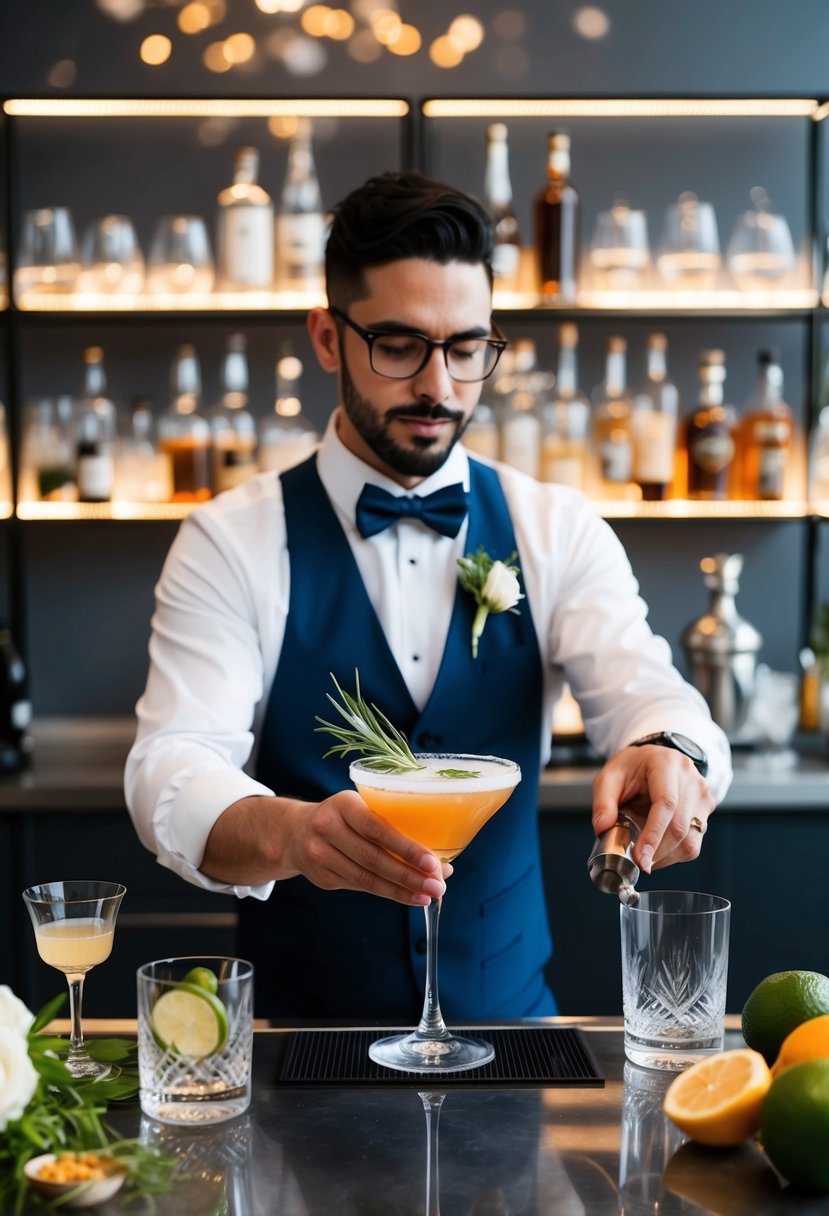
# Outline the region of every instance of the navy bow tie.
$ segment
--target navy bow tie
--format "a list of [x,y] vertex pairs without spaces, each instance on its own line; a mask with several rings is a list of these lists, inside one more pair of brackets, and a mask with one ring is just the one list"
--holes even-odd
[[370,484],[364,486],[356,505],[356,525],[362,537],[367,538],[383,531],[401,518],[408,517],[419,519],[438,533],[450,537],[456,537],[468,512],[468,495],[461,482],[438,490],[426,496],[406,495],[396,496],[377,486]]

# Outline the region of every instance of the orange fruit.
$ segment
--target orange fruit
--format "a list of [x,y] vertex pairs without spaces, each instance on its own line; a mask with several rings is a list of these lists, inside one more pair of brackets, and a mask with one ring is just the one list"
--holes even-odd
[[829,1059],[829,1014],[824,1014],[805,1021],[791,1032],[783,1041],[777,1059],[772,1068],[772,1076],[775,1077],[791,1066],[808,1060]]
[[673,1079],[666,1092],[663,1105],[665,1113],[683,1132],[700,1143],[713,1146],[730,1146],[738,1144],[752,1136],[759,1126],[762,1104],[771,1084],[770,1070],[761,1054],[747,1047],[715,1054],[700,1061]]
[[770,974],[758,984],[749,996],[742,1010],[742,1034],[748,1046],[762,1053],[770,1065],[776,1060],[784,1039],[803,1022],[823,1014],[829,1014],[829,977],[820,973],[801,970],[791,970]]

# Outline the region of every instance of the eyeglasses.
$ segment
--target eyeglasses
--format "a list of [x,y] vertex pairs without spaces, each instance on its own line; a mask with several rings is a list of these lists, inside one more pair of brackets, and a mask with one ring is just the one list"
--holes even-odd
[[337,308],[331,306],[328,310],[361,337],[367,343],[370,366],[375,373],[384,377],[402,380],[414,376],[424,368],[435,349],[442,349],[447,370],[453,380],[464,383],[479,382],[490,376],[508,342],[494,325],[495,338],[460,337],[442,341],[435,341],[419,333],[403,331],[369,331],[360,326]]

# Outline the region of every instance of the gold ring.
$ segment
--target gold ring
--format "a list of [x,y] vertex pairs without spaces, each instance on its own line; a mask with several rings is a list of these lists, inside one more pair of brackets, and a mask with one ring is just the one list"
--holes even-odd
[[702,821],[697,817],[692,817],[690,821],[690,828],[694,829],[700,832],[701,836],[705,834],[706,829]]

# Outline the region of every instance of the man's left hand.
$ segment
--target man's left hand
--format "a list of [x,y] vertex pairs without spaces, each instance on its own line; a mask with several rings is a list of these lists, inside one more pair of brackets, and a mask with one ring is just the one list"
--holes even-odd
[[715,805],[706,780],[699,773],[690,759],[677,750],[656,745],[626,747],[608,760],[594,780],[592,821],[595,834],[599,835],[614,825],[620,812],[631,814],[643,825],[633,853],[637,865],[646,873],[675,863],[694,860],[699,854],[708,819]]

